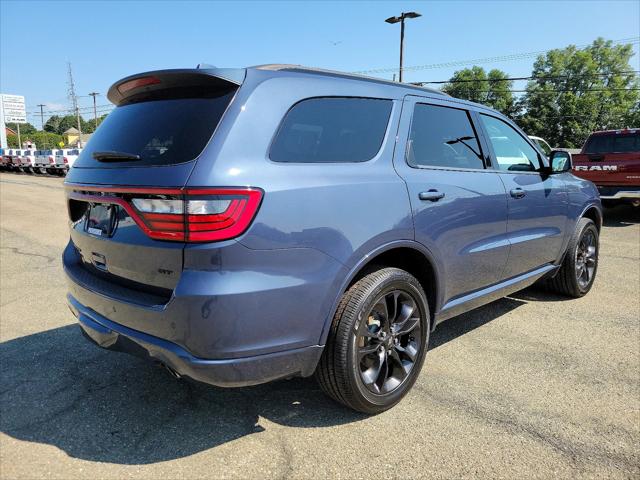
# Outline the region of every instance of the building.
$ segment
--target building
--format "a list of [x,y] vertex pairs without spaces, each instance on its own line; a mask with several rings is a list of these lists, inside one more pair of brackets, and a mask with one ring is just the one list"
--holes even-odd
[[90,134],[82,134],[80,139],[79,131],[75,128],[71,127],[63,133],[63,139],[66,145],[70,147],[77,147],[79,139],[84,147],[92,135]]

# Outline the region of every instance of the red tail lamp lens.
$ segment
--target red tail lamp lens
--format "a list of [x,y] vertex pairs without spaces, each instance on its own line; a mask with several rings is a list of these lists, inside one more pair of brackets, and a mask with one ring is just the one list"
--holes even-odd
[[239,236],[248,228],[256,214],[262,198],[262,190],[247,188],[230,188],[226,189],[187,189],[184,196],[149,196],[132,198],[130,204],[137,215],[131,215],[134,219],[138,216],[139,224],[150,237],[158,239],[194,242],[208,242],[226,240]]
[[118,91],[122,94],[134,89],[161,83],[160,79],[154,76],[148,76],[131,80],[123,83],[117,87]]
[[188,241],[193,242],[219,241],[236,237],[244,233],[251,223],[260,205],[262,194],[261,190],[246,188],[248,189],[188,189],[186,212]]

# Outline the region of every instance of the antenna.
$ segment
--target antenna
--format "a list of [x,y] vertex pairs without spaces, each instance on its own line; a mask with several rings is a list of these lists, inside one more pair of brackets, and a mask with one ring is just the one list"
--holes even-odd
[[78,104],[73,77],[71,62],[67,62],[68,68],[68,96],[72,104],[73,109],[76,113],[77,121],[78,136],[77,147],[82,149],[82,136],[81,123]]

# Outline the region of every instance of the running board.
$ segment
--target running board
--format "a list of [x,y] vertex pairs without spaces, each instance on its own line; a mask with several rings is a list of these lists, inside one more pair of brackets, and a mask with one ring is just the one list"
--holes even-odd
[[548,264],[526,273],[491,286],[451,300],[436,314],[435,319],[434,326],[443,321],[486,304],[504,297],[510,294],[523,289],[529,286],[542,277],[559,268],[557,265]]

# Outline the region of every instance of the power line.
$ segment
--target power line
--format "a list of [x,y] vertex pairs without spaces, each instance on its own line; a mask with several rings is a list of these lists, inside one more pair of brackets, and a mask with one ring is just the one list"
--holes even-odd
[[437,84],[462,83],[487,82],[512,81],[531,80],[556,80],[580,78],[601,77],[605,77],[618,75],[625,76],[634,76],[640,72],[640,71],[632,71],[605,73],[583,74],[575,75],[553,76],[539,76],[517,77],[511,77],[488,79],[465,79],[447,80],[429,81],[411,82],[412,85]]
[[[556,49],[545,50],[512,54],[468,60],[454,61],[441,63],[421,65],[408,67],[403,67],[403,71],[414,71],[436,69],[484,63],[490,63],[517,60],[536,57]],[[352,72],[359,74],[386,73],[391,73],[397,71],[397,67],[391,67],[387,68],[380,68]],[[631,37],[612,41],[612,44],[628,43],[629,44],[636,44],[640,43],[640,37]],[[577,50],[583,50],[592,46],[591,44],[577,46]]]
[[[45,114],[60,113],[75,113],[75,109],[69,108],[65,109],[45,110],[44,111]],[[104,104],[102,105],[97,105],[96,108],[99,109],[109,108],[112,109],[116,107],[111,104]],[[79,107],[78,110],[86,112],[90,112],[93,108],[91,105],[86,107]],[[26,112],[31,115],[40,113],[40,110],[30,110]]]
[[[575,92],[579,93],[590,92],[601,92],[624,91],[640,91],[640,88],[636,87],[629,87],[627,88],[608,88],[586,89],[552,89],[536,90],[532,93],[556,93]],[[523,89],[509,89],[504,91],[509,91],[513,93],[524,93],[529,92],[529,90]]]

